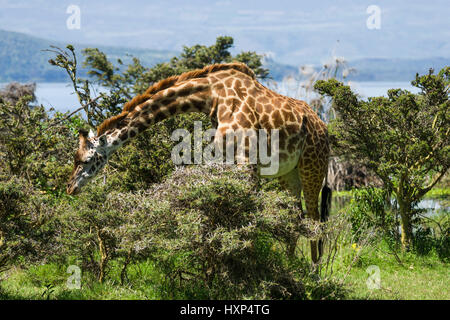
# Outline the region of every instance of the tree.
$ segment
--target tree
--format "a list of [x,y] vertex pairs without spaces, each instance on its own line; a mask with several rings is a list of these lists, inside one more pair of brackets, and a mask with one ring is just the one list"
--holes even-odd
[[336,119],[330,122],[330,134],[333,147],[339,155],[367,166],[383,181],[384,188],[395,195],[398,202],[401,219],[402,245],[406,250],[410,247],[413,236],[412,229],[415,212],[414,207],[426,193],[438,183],[448,170],[450,162],[450,151],[449,140],[450,122],[449,97],[450,67],[446,67],[437,74],[431,69],[428,75],[419,76],[411,83],[422,91],[416,95],[406,90],[392,89],[388,91],[388,97],[375,97],[363,102],[346,86],[334,79],[316,82],[315,87],[321,94],[332,98],[332,103],[337,115]]
[[[150,68],[143,66],[138,58],[133,58],[132,63],[126,66],[119,58],[115,66],[104,53],[95,48],[87,48],[82,51],[85,56],[83,65],[91,79],[82,79],[77,76],[78,67],[74,46],[68,45],[65,50],[53,47],[50,51],[56,54],[55,58],[49,60],[49,63],[65,69],[70,78],[81,105],[85,105],[84,110],[88,124],[93,128],[105,119],[121,112],[123,103],[142,93],[151,85],[163,79],[212,64],[238,61],[246,63],[260,79],[268,78],[269,70],[262,67],[262,57],[254,52],[242,52],[233,57],[229,49],[233,46],[233,38],[225,36],[216,38],[216,43],[210,46],[196,45],[189,47],[185,46],[179,56],[173,58],[168,62],[157,64]],[[107,175],[112,183],[117,177],[125,190],[134,190],[147,187],[151,184],[160,181],[175,167],[170,159],[172,147],[176,144],[169,138],[174,129],[183,128],[192,132],[194,121],[202,121],[205,130],[212,126],[210,120],[205,114],[182,114],[159,123],[147,130],[128,145],[116,153],[106,169],[119,172],[120,176]],[[91,97],[90,85],[91,81],[107,89],[98,100]]]

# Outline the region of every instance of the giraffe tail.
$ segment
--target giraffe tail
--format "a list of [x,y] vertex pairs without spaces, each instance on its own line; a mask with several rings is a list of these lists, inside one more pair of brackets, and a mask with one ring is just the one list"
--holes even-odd
[[327,221],[330,213],[331,206],[332,190],[325,184],[322,189],[321,203],[320,210],[320,221],[323,222]]
[[[320,210],[320,221],[323,222],[327,221],[330,213],[331,205],[332,192],[331,188],[328,187],[326,181],[325,184],[322,189],[321,203]],[[319,260],[321,256],[322,257],[324,249],[324,243],[323,238],[319,239],[318,247],[319,253]]]

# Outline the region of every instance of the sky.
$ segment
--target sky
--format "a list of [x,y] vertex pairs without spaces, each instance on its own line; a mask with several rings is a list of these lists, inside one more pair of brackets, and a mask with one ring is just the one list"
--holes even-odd
[[133,47],[181,51],[183,45],[205,44],[212,45],[218,35],[231,35],[235,41],[235,52],[246,50],[268,55],[278,62],[295,65],[324,62],[332,55],[343,56],[348,59],[373,58],[409,58],[450,57],[450,5],[448,0],[424,1],[386,1],[364,0],[354,1],[330,0],[316,1],[256,0],[235,0],[145,1],[129,0],[123,1],[85,0],[0,0],[0,29],[21,32],[47,39],[71,43]]

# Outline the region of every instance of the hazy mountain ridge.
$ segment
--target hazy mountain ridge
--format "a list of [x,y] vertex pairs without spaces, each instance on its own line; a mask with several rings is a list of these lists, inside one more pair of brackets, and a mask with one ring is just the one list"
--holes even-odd
[[[48,60],[53,54],[42,50],[49,49],[51,45],[63,48],[68,44],[60,42],[43,39],[20,33],[0,30],[0,82],[18,81],[23,82],[67,82],[67,76],[64,71],[48,64]],[[438,70],[445,66],[450,64],[450,58],[437,57],[426,59],[405,59],[369,58],[350,61],[349,66],[356,69],[356,73],[349,76],[348,80],[365,81],[407,81],[412,80],[417,72],[421,74],[426,73],[430,67]],[[174,51],[90,45],[74,44],[81,68],[82,57],[81,50],[87,47],[97,47],[107,54],[108,58],[114,63],[120,58],[126,64],[130,62],[132,56],[138,57],[144,66],[149,67],[157,63],[166,61],[179,53]],[[271,78],[278,81],[287,75],[296,76],[298,72],[298,66],[281,64],[272,59],[265,58],[265,65],[270,71]],[[85,70],[80,69],[80,75],[85,76]]]
[[422,74],[426,74],[431,67],[437,71],[450,64],[450,58],[436,57],[427,59],[397,59],[375,58],[371,58],[355,60],[350,62],[350,66],[356,69],[356,73],[349,76],[349,80],[366,81],[409,81],[415,79],[416,73]]
[[[43,39],[20,33],[8,31],[0,30],[0,82],[16,81],[21,82],[28,82],[32,81],[41,82],[64,82],[68,80],[67,75],[65,71],[49,64],[48,61],[55,54],[42,50],[49,49],[51,45],[63,48],[68,44],[65,43]],[[86,74],[82,67],[83,56],[81,50],[88,47],[96,47],[105,53],[112,62],[116,64],[118,57],[126,64],[131,61],[132,56],[138,57],[145,66],[151,66],[157,63],[167,61],[172,57],[177,54],[177,52],[166,50],[153,50],[104,46],[73,44],[75,48],[80,69],[80,75],[86,76]]]

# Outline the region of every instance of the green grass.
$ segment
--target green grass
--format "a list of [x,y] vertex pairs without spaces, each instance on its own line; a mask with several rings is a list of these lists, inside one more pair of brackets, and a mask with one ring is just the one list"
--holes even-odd
[[429,191],[424,197],[426,199],[433,199],[438,200],[441,206],[446,208],[450,207],[450,188],[446,187],[448,188],[434,188]]
[[[347,294],[344,299],[399,299],[403,300],[416,299],[422,300],[431,299],[439,299],[450,300],[450,291],[448,287],[450,276],[449,264],[442,262],[432,253],[426,256],[421,256],[410,253],[399,253],[401,264],[394,257],[382,244],[368,252],[362,254],[346,276],[350,259],[337,261],[333,275],[337,281],[343,281]],[[148,261],[129,266],[128,279],[124,285],[120,284],[119,268],[113,265],[110,269],[108,280],[100,284],[92,275],[82,274],[82,289],[68,289],[66,283],[69,276],[66,272],[67,266],[52,264],[33,266],[27,269],[14,268],[6,273],[6,279],[1,282],[0,293],[0,299],[61,299],[65,300],[92,299],[123,299],[178,299],[189,298],[189,295],[172,297],[169,289],[164,287],[162,276],[155,268],[152,262]],[[370,290],[365,283],[370,275],[367,271],[369,266],[376,266],[380,269],[381,288]],[[200,288],[191,288],[191,290],[200,290]]]
[[70,274],[66,272],[68,265],[49,264],[32,266],[27,269],[14,267],[3,274],[4,281],[0,281],[0,300],[40,300],[44,299],[71,300],[150,300],[173,299],[189,299],[194,296],[201,296],[203,288],[195,287],[187,287],[185,291],[179,290],[173,290],[166,286],[163,275],[155,266],[153,262],[147,261],[129,265],[125,284],[120,284],[120,266],[116,261],[112,261],[111,266],[108,270],[108,277],[103,283],[99,283],[93,275],[86,273],[82,275],[81,289],[69,289],[66,282]]
[[[346,280],[346,284],[352,287],[348,299],[377,299],[426,300],[431,299],[450,300],[450,291],[448,286],[450,277],[450,270],[449,265],[432,256],[421,257],[413,254],[401,254],[400,257],[402,264],[398,263],[394,257],[384,252],[376,251],[368,256],[363,256],[361,262],[352,269]],[[368,270],[369,266],[378,266],[380,273],[380,289],[369,289],[366,282],[371,274]]]
[[[84,300],[110,300],[119,299],[123,300],[134,299],[161,299],[160,276],[150,261],[129,266],[128,281],[123,285],[120,284],[119,269],[115,265],[110,269],[109,278],[104,283],[100,283],[90,274],[83,274],[81,281],[81,289],[68,289],[66,282],[70,274],[66,272],[68,266],[64,266],[53,264],[34,266],[27,269],[15,268],[6,272],[6,279],[1,282],[0,293],[0,299],[41,299]],[[51,289],[46,288],[51,284]]]
[[[363,253],[347,274],[348,267],[354,255],[351,246],[341,247],[340,256],[336,260],[333,276],[335,280],[342,281],[346,290],[345,299],[417,299],[421,300],[432,299],[450,300],[450,291],[448,287],[450,276],[449,264],[440,261],[434,251],[426,255],[398,252],[400,264],[384,243],[377,243]],[[184,291],[175,291],[165,286],[164,277],[153,262],[149,261],[132,264],[128,267],[128,278],[122,286],[120,282],[120,266],[116,261],[112,261],[108,271],[107,280],[103,283],[99,283],[91,273],[82,273],[82,289],[69,289],[65,283],[70,275],[66,272],[68,265],[59,265],[52,263],[41,265],[33,265],[27,268],[15,267],[2,274],[0,282],[0,299],[113,299],[182,299],[202,296],[202,288],[189,287]],[[367,271],[370,266],[376,266],[380,269],[381,289],[369,289],[366,282],[370,275]],[[450,188],[441,188],[427,194],[425,198],[430,198],[444,200],[448,198]],[[308,241],[299,242],[304,252],[309,252]],[[435,219],[448,219],[448,212],[442,212]],[[338,194],[343,198],[347,194]]]
[[[398,252],[399,262],[385,244],[379,242],[370,252],[362,254],[360,258],[352,268],[345,280],[345,284],[350,288],[348,299],[418,299],[422,300],[431,299],[439,299],[450,300],[449,282],[450,278],[450,268],[449,263],[442,262],[434,251],[426,255]],[[424,198],[437,200],[444,208],[437,211],[433,219],[442,223],[449,215],[447,209],[450,196],[450,188],[433,188]],[[369,290],[366,282],[370,274],[367,269],[370,266],[377,266],[380,271],[381,288]],[[343,278],[347,269],[348,261],[336,266],[339,271],[336,276]],[[333,193],[333,197],[339,197],[350,200],[351,195],[349,191]],[[346,209],[343,204],[339,209]]]
[[333,197],[352,197],[352,191],[350,190],[346,190],[342,191],[333,191]]

